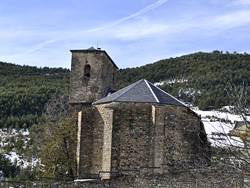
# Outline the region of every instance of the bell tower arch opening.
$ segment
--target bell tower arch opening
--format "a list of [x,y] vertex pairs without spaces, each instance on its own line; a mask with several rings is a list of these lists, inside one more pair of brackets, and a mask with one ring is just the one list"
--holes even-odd
[[90,72],[91,66],[88,64],[84,66],[84,77],[90,77]]

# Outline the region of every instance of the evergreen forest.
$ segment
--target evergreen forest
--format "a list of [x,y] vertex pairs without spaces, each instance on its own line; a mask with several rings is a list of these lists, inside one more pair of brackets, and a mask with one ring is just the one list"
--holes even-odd
[[[142,78],[146,79],[153,83],[160,82],[163,83],[159,87],[178,99],[188,104],[192,104],[193,106],[197,106],[202,110],[206,110],[217,109],[226,105],[230,105],[229,97],[227,96],[226,89],[231,86],[236,85],[248,85],[250,82],[250,56],[248,53],[240,54],[236,52],[232,53],[228,52],[224,53],[221,51],[216,50],[211,53],[200,52],[175,58],[166,59],[158,61],[157,62],[140,67],[134,68],[120,69],[118,73],[118,78],[117,87],[121,88]],[[250,101],[250,97],[248,94],[248,102]]]
[[[139,67],[122,69],[118,70],[117,79],[117,89],[122,88],[140,79],[144,78],[153,83],[159,82],[163,83],[159,87],[180,100],[184,102],[198,107],[203,110],[215,109],[230,104],[225,88],[231,85],[249,84],[250,78],[250,56],[248,53],[240,54],[236,52],[232,53],[227,52],[225,53],[216,50],[210,53],[200,52],[179,57],[161,60],[154,63]],[[70,70],[62,68],[52,68],[46,67],[42,68],[27,66],[22,66],[10,63],[0,62],[0,128],[28,128],[37,123],[38,119],[42,118],[42,113],[44,109],[44,105],[50,101],[55,96],[62,94],[68,96],[70,84]],[[116,63],[119,67],[119,62]]]
[[9,63],[0,62],[0,128],[16,128],[16,130],[22,128],[26,128],[30,127],[35,124],[42,114],[44,106],[52,97],[61,93],[67,94],[69,90],[70,70],[61,68],[47,68],[49,67],[40,68],[28,66],[22,66]]

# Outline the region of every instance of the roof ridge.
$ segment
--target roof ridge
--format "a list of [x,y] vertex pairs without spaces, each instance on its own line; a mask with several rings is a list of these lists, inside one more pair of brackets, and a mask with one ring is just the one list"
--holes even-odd
[[150,84],[161,91],[166,94],[170,97],[171,97],[176,100],[184,106],[188,107],[184,104],[184,103],[180,101],[173,96],[169,94],[160,88],[155,86],[150,82],[148,81]]
[[149,88],[154,97],[159,104],[160,102],[158,98],[154,92],[153,91],[151,87],[148,82],[150,81],[144,80]]
[[134,84],[134,85],[123,92],[117,97],[114,99],[112,100],[114,101],[121,97],[121,96],[133,88],[145,79],[142,79],[140,80],[135,83]]
[[87,49],[88,50],[96,50],[93,46]]
[[185,104],[180,101],[163,90],[155,86],[150,82],[144,79],[142,79],[130,85],[129,85],[118,91],[97,101],[91,104],[98,104],[110,102],[147,102],[161,104],[166,104],[183,106],[187,107]]

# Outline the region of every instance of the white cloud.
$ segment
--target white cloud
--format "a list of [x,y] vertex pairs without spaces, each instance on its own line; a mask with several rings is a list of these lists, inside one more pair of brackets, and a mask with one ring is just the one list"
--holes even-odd
[[250,0],[236,0],[232,2],[228,5],[230,6],[241,5],[250,5]]
[[142,38],[146,36],[147,37],[157,34],[161,34],[165,32],[171,31],[171,26],[167,24],[154,23],[148,22],[133,22],[135,23],[131,23],[115,28],[114,29],[114,30],[109,31],[111,35],[110,36],[121,39],[126,40],[132,40]]
[[54,40],[48,40],[38,44],[34,46],[29,50],[25,53],[29,53],[37,50],[43,47],[44,46],[57,41],[57,39],[52,39]]
[[[185,18],[181,20],[158,19],[152,19],[151,17],[147,18],[143,17],[138,17],[140,18],[134,19],[129,21],[118,25],[114,25],[113,27],[102,29],[104,30],[93,32],[84,32],[86,31],[77,32],[77,38],[81,40],[91,39],[96,41],[99,40],[99,41],[115,39],[119,40],[130,41],[142,39],[146,39],[147,40],[152,39],[156,40],[160,37],[160,40],[169,40],[173,36],[184,32],[191,28],[192,29],[197,23],[189,18]],[[75,35],[70,36],[74,37]]]
[[[239,11],[232,13],[227,13],[213,16],[209,15],[205,17],[200,17],[197,14],[184,17],[180,20],[168,19],[153,19],[141,17],[122,23],[124,24],[115,25],[111,28],[107,27],[108,28],[103,27],[101,31],[99,30],[94,30],[97,32],[87,32],[83,30],[76,32],[73,31],[74,34],[68,37],[61,37],[61,39],[66,39],[71,38],[71,40],[84,41],[85,44],[89,42],[93,45],[97,43],[101,44],[109,40],[120,40],[129,41],[143,39],[155,41],[159,38],[161,42],[168,41],[179,41],[183,40],[184,36],[192,35],[185,41],[188,42],[194,40],[193,36],[200,37],[210,37],[217,34],[218,32],[248,24],[250,21],[250,11]],[[27,52],[31,52],[56,41],[53,39],[40,43],[36,45],[30,50]]]
[[239,11],[237,12],[236,12],[222,16],[219,17],[215,19],[214,20],[212,24],[213,24],[217,27],[224,29],[228,29],[240,26],[245,25],[250,23],[250,11]]
[[[206,37],[215,35],[219,32],[243,26],[247,26],[250,22],[250,11],[235,11],[232,13],[227,13],[215,15],[208,15],[204,17],[199,17],[199,15],[191,15],[177,20],[171,19],[173,20],[161,19],[162,20],[153,19],[155,20],[143,18],[137,19],[132,21],[117,25],[109,29],[107,28],[97,33],[95,31],[95,36],[104,36],[107,38],[114,38],[122,40],[135,40],[147,37],[154,37],[161,38],[165,41],[172,38],[172,37],[177,36],[181,33],[186,36],[189,35],[193,36],[197,35]],[[88,35],[91,36],[90,32]]]
[[149,11],[154,9],[158,7],[164,3],[168,1],[169,0],[158,0],[157,2],[150,5],[145,8],[142,9],[136,13],[126,17],[120,19],[113,22],[109,23],[106,25],[102,27],[97,28],[89,30],[87,31],[90,32],[101,30],[107,27],[109,27],[120,23],[124,21],[140,15],[147,13]]

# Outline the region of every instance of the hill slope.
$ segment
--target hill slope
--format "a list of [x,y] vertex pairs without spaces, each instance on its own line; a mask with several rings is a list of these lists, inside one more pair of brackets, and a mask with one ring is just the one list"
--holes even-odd
[[[250,54],[239,54],[235,52],[234,54],[224,53],[217,51],[210,53],[200,52],[175,58],[167,59],[143,66],[135,68],[119,69],[117,77],[117,88],[120,89],[140,79],[144,78],[153,83],[157,82],[161,82],[160,87],[167,92],[177,98],[187,103],[191,103],[203,110],[217,108],[229,104],[229,100],[226,94],[225,87],[229,84],[240,85],[243,81],[250,84]],[[70,70],[59,68],[49,68],[47,67],[41,68],[26,66],[21,66],[9,63],[0,62],[0,127],[29,127],[36,122],[37,118],[41,116],[44,105],[55,95],[62,93],[66,96],[69,90],[70,74]]]
[[244,54],[239,54],[235,52],[234,54],[224,53],[217,51],[210,53],[199,52],[194,54],[187,55],[180,57],[161,60],[155,63],[136,68],[132,68],[122,69],[118,71],[118,81],[117,86],[121,88],[142,78],[145,78],[153,83],[161,81],[168,81],[159,86],[170,94],[185,102],[191,103],[195,106],[197,106],[201,109],[206,110],[213,108],[218,108],[224,105],[228,105],[229,101],[224,88],[232,84],[238,85],[244,82],[249,84],[250,78],[250,55],[246,53]]
[[69,84],[70,72],[68,69],[56,68],[49,68],[47,67],[41,68],[26,66],[21,66],[9,63],[0,62],[0,127],[10,127],[10,126],[22,128],[28,127],[35,123],[37,119],[41,116],[44,105],[46,103],[55,95],[59,93],[67,93],[69,89]]

